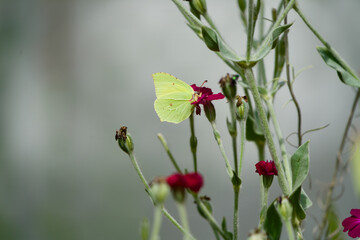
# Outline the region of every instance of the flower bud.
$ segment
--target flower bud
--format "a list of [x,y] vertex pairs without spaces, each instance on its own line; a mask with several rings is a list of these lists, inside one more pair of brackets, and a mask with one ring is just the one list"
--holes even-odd
[[246,240],[266,240],[268,239],[266,233],[264,232],[260,229],[256,228],[256,229],[252,231],[249,235],[248,239]]
[[233,75],[227,74],[226,76],[221,78],[219,82],[219,83],[226,98],[230,101],[234,99],[236,95],[236,81],[239,77],[239,75]]
[[192,172],[194,173],[188,173],[184,175],[185,185],[188,188],[192,191],[196,193],[198,193],[204,184],[204,182],[203,178],[201,174],[196,172]]
[[160,178],[153,181],[153,182],[151,186],[151,194],[155,203],[160,205],[164,204],[170,190],[165,178]]
[[119,146],[124,152],[128,154],[133,151],[134,147],[132,139],[130,135],[130,134],[127,133],[127,128],[126,126],[122,126],[118,131],[117,129],[115,136],[115,140],[118,141]]
[[177,202],[182,203],[185,201],[185,189],[186,185],[184,175],[183,175],[179,173],[175,173],[167,177],[166,180],[167,183],[170,187],[174,198]]
[[236,103],[237,109],[237,113],[236,115],[238,120],[243,121],[241,120],[246,120],[248,116],[249,106],[247,102],[248,101],[247,96],[245,96],[241,97],[237,95],[236,97],[237,99],[237,105]]
[[264,187],[268,189],[272,184],[273,180],[273,176],[275,175],[263,175],[262,178]]
[[293,208],[287,197],[279,197],[277,200],[276,204],[276,208],[283,221],[287,221],[291,219],[292,215]]
[[207,11],[206,1],[204,0],[190,0],[190,6],[193,8],[202,15],[204,15]]
[[210,101],[205,101],[207,102],[203,104],[205,113],[206,116],[209,121],[210,122],[214,122],[216,118],[216,112],[214,106]]

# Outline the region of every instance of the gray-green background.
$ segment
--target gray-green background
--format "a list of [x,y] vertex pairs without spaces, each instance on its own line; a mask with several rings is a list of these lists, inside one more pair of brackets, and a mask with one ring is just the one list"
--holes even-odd
[[[189,147],[189,121],[177,125],[160,122],[153,108],[155,96],[151,74],[160,71],[168,72],[189,83],[201,84],[206,78],[215,92],[219,91],[217,80],[230,70],[201,42],[185,24],[185,20],[170,0],[82,0],[1,0],[0,5],[0,102],[1,109],[0,160],[0,239],[52,240],[61,239],[139,239],[139,223],[144,216],[152,219],[152,206],[128,158],[118,147],[114,139],[115,130],[122,125],[128,126],[135,143],[135,153],[145,175],[149,181],[156,176],[169,175],[174,171],[155,135],[160,132],[165,135],[176,158],[183,167],[192,168]],[[325,66],[314,47],[320,44],[296,15],[291,13],[289,19],[295,22],[290,31],[290,61],[297,71],[304,67],[313,66],[297,78],[294,87],[303,112],[303,129],[307,130],[331,123],[327,129],[306,135],[305,139],[311,139],[311,181],[307,181],[305,186],[314,202],[305,225],[307,239],[311,238],[311,232],[316,223],[311,216],[319,218],[320,212],[317,199],[332,174],[336,154],[354,94],[353,90],[341,83],[334,71]],[[359,1],[309,0],[300,2],[301,7],[314,25],[356,70],[360,69],[360,54]],[[231,224],[233,198],[223,161],[215,143],[209,123],[202,117],[196,117],[196,130],[199,140],[198,153],[200,170],[205,177],[205,186],[202,192],[211,196],[217,220],[225,216]],[[253,167],[257,160],[257,153],[253,143],[247,143],[242,177],[243,183],[240,199],[240,238],[245,239],[250,229],[257,226],[259,211],[259,183]],[[240,21],[236,1],[222,1],[208,0],[208,8],[222,34],[231,46],[243,54],[246,44],[245,33]],[[293,103],[286,104],[289,99],[288,91],[284,87],[275,102],[284,137],[297,129],[297,118]],[[358,201],[354,193],[349,174],[344,181],[345,193],[337,203],[340,218],[348,216],[350,209],[358,207]],[[193,234],[200,239],[213,239],[210,228],[198,214],[189,198],[189,216]],[[226,149],[231,157],[230,139],[226,132],[225,119],[229,114],[225,101],[215,102],[218,123]],[[183,239],[177,229],[164,219],[162,239]],[[270,6],[277,6],[277,1],[266,1],[266,17],[270,18]],[[266,60],[269,78],[272,74],[272,54]],[[275,183],[271,193],[271,200],[281,194]],[[171,199],[167,207],[177,217],[176,209]],[[287,145],[289,152],[295,149]]]

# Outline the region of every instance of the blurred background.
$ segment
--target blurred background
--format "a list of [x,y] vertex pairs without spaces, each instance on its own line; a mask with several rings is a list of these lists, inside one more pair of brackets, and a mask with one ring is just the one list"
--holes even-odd
[[[179,124],[161,123],[152,107],[155,95],[151,74],[159,71],[168,72],[189,83],[201,84],[205,79],[209,80],[208,86],[219,93],[218,80],[231,70],[197,38],[186,25],[183,17],[171,1],[157,0],[63,0],[59,1],[41,0],[1,0],[0,5],[0,102],[1,109],[0,144],[0,239],[54,240],[59,239],[139,239],[139,225],[144,216],[152,219],[153,207],[127,156],[121,151],[114,140],[115,130],[125,124],[135,141],[135,154],[147,179],[171,174],[174,170],[155,135],[160,132],[164,134],[175,157],[182,166],[191,169],[192,164],[189,143],[190,130],[188,121]],[[340,82],[335,72],[324,64],[314,47],[320,44],[293,11],[289,16],[289,21],[295,21],[290,31],[290,61],[296,71],[312,65],[295,80],[294,89],[303,113],[303,131],[330,124],[326,129],[306,135],[303,140],[310,139],[310,177],[304,186],[314,203],[308,212],[309,216],[305,223],[305,238],[312,238],[312,229],[321,215],[317,199],[331,178],[338,149],[355,92]],[[339,1],[333,0],[308,0],[300,2],[300,7],[318,30],[356,70],[360,69],[360,49],[358,45],[360,38],[359,18],[360,2],[356,0]],[[211,197],[215,216],[220,221],[224,215],[231,226],[233,200],[232,187],[229,183],[222,158],[213,137],[210,125],[203,115],[196,118],[196,130],[199,142],[198,148],[199,168],[205,179],[204,193]],[[259,177],[254,173],[257,160],[257,150],[252,142],[247,142],[242,175],[243,184],[240,195],[240,238],[245,239],[251,229],[256,228],[260,210]],[[241,24],[236,1],[222,1],[208,0],[208,9],[216,24],[229,44],[244,55],[246,45],[244,29]],[[287,88],[283,88],[274,102],[284,137],[297,130],[297,116],[293,103],[286,104],[290,98]],[[341,199],[336,202],[340,219],[347,217],[351,208],[359,207],[359,202],[354,193],[350,174],[344,180],[345,191]],[[197,213],[191,199],[188,200],[191,229],[198,239],[214,239],[209,226]],[[229,113],[225,101],[215,102],[217,110],[217,121],[226,149],[231,157],[230,138],[227,133],[225,121]],[[164,218],[161,239],[183,239],[178,230]],[[278,1],[266,1],[265,18],[271,18],[271,7],[278,6]],[[277,184],[273,184],[270,201],[281,194]],[[268,77],[272,76],[272,54],[266,60]],[[169,200],[167,206],[170,212],[177,216],[173,201]],[[287,144],[288,151],[292,153],[296,150]],[[355,118],[355,125],[359,125],[359,119]]]

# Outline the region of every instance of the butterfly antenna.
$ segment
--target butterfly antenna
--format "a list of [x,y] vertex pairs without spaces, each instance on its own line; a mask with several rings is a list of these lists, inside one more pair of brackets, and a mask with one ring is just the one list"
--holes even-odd
[[204,84],[208,82],[208,80],[205,80],[200,87],[203,87]]

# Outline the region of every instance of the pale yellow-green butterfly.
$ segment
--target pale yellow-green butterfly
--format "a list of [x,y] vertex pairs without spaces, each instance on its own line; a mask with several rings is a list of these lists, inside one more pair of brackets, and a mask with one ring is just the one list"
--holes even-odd
[[154,105],[155,110],[161,121],[165,121],[173,123],[179,123],[183,121],[189,117],[194,109],[194,105],[190,103],[193,101],[194,95],[195,93],[191,86],[186,83],[167,73],[159,72],[152,75],[154,82],[156,95],[157,99],[155,100]]

